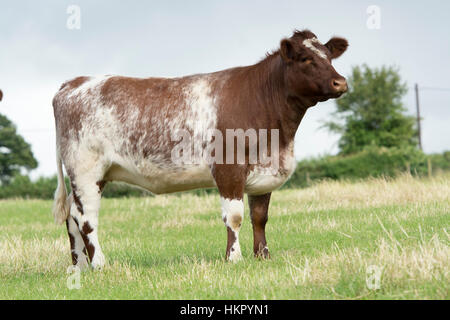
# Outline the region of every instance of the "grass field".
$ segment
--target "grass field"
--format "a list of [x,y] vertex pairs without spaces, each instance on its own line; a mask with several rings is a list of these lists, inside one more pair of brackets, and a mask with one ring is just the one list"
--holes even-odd
[[[264,261],[253,258],[251,225],[247,209],[240,237],[244,260],[236,264],[224,262],[226,231],[220,216],[218,195],[198,196],[189,194],[130,199],[102,199],[99,235],[108,263],[104,270],[97,272],[89,271],[81,274],[81,289],[68,290],[66,270],[70,264],[69,243],[64,226],[54,226],[51,214],[52,201],[30,200],[12,200],[0,201],[0,299],[311,299],[449,299],[449,268],[450,176],[445,175],[421,180],[407,176],[391,181],[376,179],[357,183],[343,182],[323,182],[304,190],[285,190],[274,192],[270,208],[267,236],[272,259]],[[381,271],[379,290],[368,289],[365,278],[373,276],[370,265]]]

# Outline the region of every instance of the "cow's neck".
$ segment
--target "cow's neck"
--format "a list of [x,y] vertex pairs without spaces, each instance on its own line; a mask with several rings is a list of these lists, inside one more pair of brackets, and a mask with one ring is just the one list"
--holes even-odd
[[264,108],[274,115],[280,124],[280,137],[287,145],[293,140],[300,123],[308,108],[301,99],[287,98],[284,77],[284,65],[278,53],[275,53],[254,66],[255,70],[254,75],[257,76],[253,80],[258,86],[254,92],[256,101],[264,105]]

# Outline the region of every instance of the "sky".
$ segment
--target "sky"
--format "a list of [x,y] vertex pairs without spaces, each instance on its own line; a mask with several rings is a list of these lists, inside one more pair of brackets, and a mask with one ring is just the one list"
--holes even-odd
[[[348,39],[350,46],[345,54],[333,63],[339,73],[345,76],[350,74],[352,66],[366,64],[371,67],[396,66],[410,89],[403,101],[408,113],[415,116],[414,84],[419,82],[422,123],[422,138],[425,153],[440,152],[450,149],[450,40],[450,1],[363,1],[322,1],[265,1],[203,0],[189,1],[77,1],[51,0],[35,1],[9,0],[3,2],[0,14],[0,87],[5,95],[0,105],[0,111],[14,122],[19,132],[31,146],[40,166],[30,174],[33,178],[56,173],[54,120],[51,100],[62,83],[77,76],[111,74],[140,77],[171,77],[210,72],[237,66],[251,65],[259,61],[267,52],[278,48],[280,40],[291,35],[294,29],[309,28],[324,43],[334,36],[341,36]],[[339,136],[320,128],[335,109],[335,102],[327,101],[309,109],[296,134],[295,153],[297,159],[336,153]],[[75,21],[71,5],[76,5],[79,10],[79,29]]]

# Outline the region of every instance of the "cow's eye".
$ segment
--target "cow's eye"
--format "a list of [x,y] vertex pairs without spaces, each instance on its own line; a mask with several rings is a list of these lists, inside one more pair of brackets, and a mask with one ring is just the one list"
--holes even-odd
[[305,57],[301,59],[302,64],[303,63],[310,64],[312,61],[312,59],[307,57]]

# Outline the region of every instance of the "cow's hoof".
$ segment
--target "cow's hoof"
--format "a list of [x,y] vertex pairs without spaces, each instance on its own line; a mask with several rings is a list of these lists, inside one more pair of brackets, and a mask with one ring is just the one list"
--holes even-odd
[[242,260],[243,259],[242,256],[241,251],[239,246],[233,246],[230,251],[228,256],[227,257],[227,261],[229,261],[235,263]]
[[79,268],[80,271],[85,271],[89,269],[89,263],[86,257],[83,257],[85,258],[80,259],[75,266]]
[[236,263],[242,260],[243,260],[243,259],[242,255],[233,255],[231,253],[229,257],[227,257],[227,261],[231,262]]
[[270,259],[270,256],[269,249],[266,245],[265,247],[260,246],[260,248],[254,253],[255,257],[260,259],[265,260]]
[[101,253],[97,254],[96,253],[91,264],[92,269],[95,270],[102,270],[105,265],[106,261],[106,260],[103,254]]

